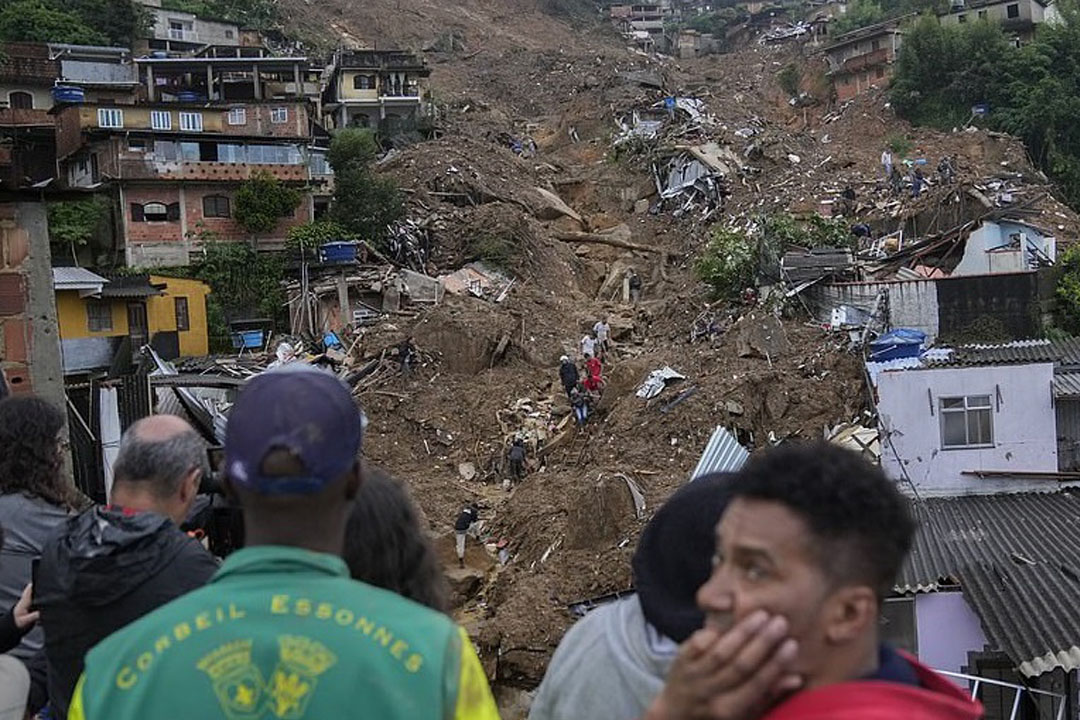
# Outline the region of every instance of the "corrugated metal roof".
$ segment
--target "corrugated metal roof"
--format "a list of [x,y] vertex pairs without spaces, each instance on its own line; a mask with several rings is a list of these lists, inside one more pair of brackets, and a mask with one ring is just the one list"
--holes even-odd
[[99,286],[109,283],[108,279],[81,267],[52,267],[54,289],[61,290],[70,289],[74,290],[83,289],[90,289],[95,286]]
[[696,467],[690,477],[691,481],[705,474],[716,472],[737,472],[746,462],[750,454],[724,426],[717,426],[708,443]]
[[1074,372],[1062,372],[1054,374],[1053,383],[1053,393],[1055,397],[1080,397],[1080,373]]
[[954,347],[947,358],[929,358],[924,355],[924,365],[928,367],[947,367],[1057,362],[1070,365],[1080,363],[1080,339],[1072,338],[1065,340],[1022,340],[996,345],[973,345]]
[[988,640],[1012,659],[1024,675],[1031,677],[1059,668],[1069,671],[1080,668],[1080,613],[1076,607],[1080,598],[1080,496],[1067,492],[933,498],[917,503],[914,511],[920,523],[913,548],[896,588],[906,593],[935,590],[944,585],[958,584],[981,621]]

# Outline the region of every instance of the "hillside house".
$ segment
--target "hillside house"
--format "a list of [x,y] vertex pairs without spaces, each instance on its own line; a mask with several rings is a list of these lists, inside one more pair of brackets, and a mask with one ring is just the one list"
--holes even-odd
[[938,11],[938,18],[942,25],[957,25],[984,20],[1000,23],[1004,31],[1013,38],[1017,45],[1029,42],[1034,37],[1035,29],[1040,24],[1061,22],[1061,15],[1052,0],[953,0],[948,10]]
[[1075,368],[1080,366],[1080,341],[1022,340],[1004,344],[933,348],[916,357],[867,362],[868,371],[876,386],[883,468],[906,489],[923,497],[988,494],[1006,492],[1045,491],[1080,482],[1080,475],[1069,475],[1077,468],[1080,445],[1080,377]]
[[149,32],[136,43],[136,49],[141,55],[153,52],[180,53],[193,53],[206,46],[262,47],[262,40],[256,31],[244,29],[233,23],[199,17],[194,13],[164,8],[160,0],[138,0],[150,18]]
[[283,217],[276,228],[254,239],[261,249],[279,249],[289,228],[310,221],[314,211],[310,184],[314,122],[307,94],[306,57],[215,58],[138,58],[145,99],[132,106],[104,103],[67,104],[56,108],[57,150],[62,182],[70,188],[92,188],[105,184],[121,210],[117,241],[128,265],[142,267],[187,265],[190,252],[205,232],[226,240],[253,239],[233,218],[235,193],[243,181],[263,172],[303,190],[303,201],[289,217]]
[[831,77],[837,100],[844,101],[872,87],[882,87],[887,85],[892,75],[892,68],[903,40],[903,32],[899,27],[904,18],[897,18],[892,20],[858,29],[834,38],[834,42],[823,49],[828,66],[827,74]]
[[70,376],[107,370],[117,362],[127,362],[124,352],[134,357],[142,346],[149,344],[165,359],[206,355],[208,351],[206,300],[210,287],[197,280],[148,275],[107,278],[79,267],[59,267],[52,270],[64,374]]
[[425,61],[413,53],[395,50],[357,50],[338,52],[325,72],[326,86],[323,98],[323,107],[329,128],[367,127],[392,131],[411,128],[425,112],[426,95],[424,83],[430,72]]

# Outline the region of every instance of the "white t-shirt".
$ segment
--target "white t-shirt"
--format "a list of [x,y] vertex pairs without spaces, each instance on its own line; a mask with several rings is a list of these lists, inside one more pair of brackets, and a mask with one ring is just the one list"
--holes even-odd
[[610,326],[602,321],[598,321],[593,328],[596,338],[598,342],[606,342],[610,330]]
[[591,356],[595,354],[595,350],[596,340],[590,336],[586,335],[581,341],[581,346],[582,354],[586,356]]

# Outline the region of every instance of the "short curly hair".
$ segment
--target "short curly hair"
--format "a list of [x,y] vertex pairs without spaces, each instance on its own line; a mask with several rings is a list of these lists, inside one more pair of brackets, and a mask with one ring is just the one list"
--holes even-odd
[[732,480],[732,497],[778,502],[803,519],[812,534],[820,565],[827,575],[841,583],[864,583],[874,589],[880,599],[888,595],[911,547],[916,526],[907,500],[881,470],[854,452],[829,443],[789,443],[753,457]]
[[58,445],[58,437],[64,425],[64,415],[51,404],[35,396],[13,396],[0,400],[0,494],[20,493],[42,499],[53,504],[73,508],[79,504],[77,490],[63,478],[61,471],[63,462]]

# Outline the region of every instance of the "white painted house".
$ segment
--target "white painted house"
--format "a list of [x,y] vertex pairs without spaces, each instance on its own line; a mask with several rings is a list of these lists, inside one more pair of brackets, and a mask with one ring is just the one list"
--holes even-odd
[[1000,345],[931,350],[921,357],[867,365],[876,383],[883,468],[905,491],[927,497],[1055,490],[1069,483],[1059,472],[1059,436],[1070,431],[1059,427],[1059,401],[1065,408],[1060,379],[1066,376],[1064,366],[1074,364],[1080,351],[1077,341],[1053,343],[1042,339]]

